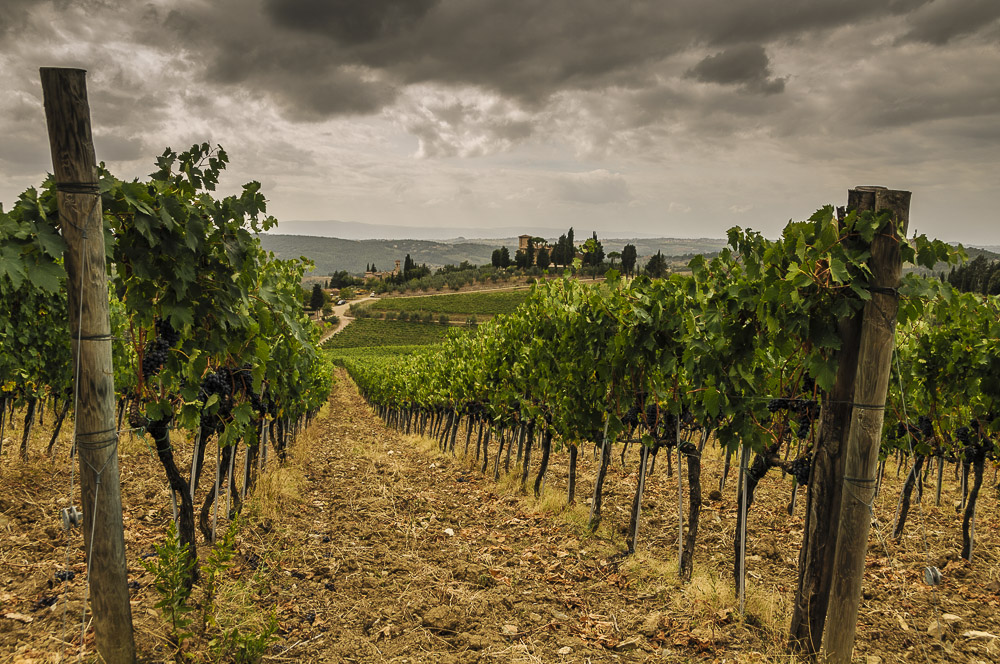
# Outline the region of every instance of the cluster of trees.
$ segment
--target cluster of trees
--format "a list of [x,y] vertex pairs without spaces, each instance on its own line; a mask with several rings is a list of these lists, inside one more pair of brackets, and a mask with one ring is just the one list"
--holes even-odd
[[[571,226],[567,233],[560,236],[556,243],[550,249],[545,243],[544,237],[533,237],[528,240],[526,250],[518,250],[513,261],[518,268],[525,269],[535,266],[543,270],[553,265],[565,267],[571,265],[577,256],[577,251],[574,240],[574,231]],[[499,265],[493,264],[499,267],[505,267],[510,265]],[[603,260],[603,250],[600,258]],[[596,240],[596,232],[593,239]]]
[[617,269],[616,261],[620,261],[621,273],[627,276],[635,276],[635,266],[637,259],[637,251],[635,246],[631,244],[626,244],[621,252],[613,251],[608,253],[607,256],[610,260],[610,269]]
[[[494,268],[503,269],[514,265],[519,269],[526,270],[536,267],[542,270],[548,269],[550,266],[569,267],[578,256],[578,252],[574,239],[574,231],[571,226],[567,233],[560,236],[554,245],[549,247],[541,237],[532,237],[528,239],[525,249],[518,249],[512,260],[506,246],[493,251],[491,263]],[[603,266],[605,257],[603,246],[595,233],[580,247],[583,265],[593,267],[595,271]]]
[[401,271],[389,279],[390,282],[400,284],[413,280],[422,278],[431,274],[431,269],[425,264],[417,265],[410,255],[406,254]]
[[476,265],[467,260],[463,260],[458,266],[449,264],[444,266],[436,271],[436,274],[443,275],[463,272],[477,269]]
[[576,250],[574,240],[574,231],[571,226],[567,233],[560,236],[555,245],[552,249],[550,257],[552,263],[561,266],[567,266],[571,264],[576,256]]
[[[514,264],[520,269],[527,269],[537,265],[540,269],[546,269],[552,262],[549,250],[545,245],[545,238],[537,237],[532,237],[527,241],[527,245],[525,250],[518,249],[514,258]],[[536,245],[543,245],[536,250]]]
[[[610,269],[617,269],[616,261],[620,261],[620,272],[626,276],[637,276],[638,273],[636,269],[638,259],[636,247],[632,244],[626,244],[621,252],[609,252]],[[649,258],[640,273],[653,278],[662,278],[670,275],[670,268],[666,258],[660,250]]]
[[[575,259],[580,258],[583,266],[589,268],[594,276],[608,269],[619,269],[625,276],[637,276],[638,252],[634,244],[626,244],[621,252],[613,251],[606,254],[602,243],[595,232],[579,248],[575,245],[574,230],[571,226],[566,233],[561,235],[553,246],[549,247],[541,237],[530,238],[525,249],[516,251],[512,258],[508,247],[499,247],[492,252],[490,266],[496,270],[505,270],[512,267],[522,270],[545,270],[551,267],[571,267]],[[417,265],[407,253],[400,273],[387,279],[379,286],[371,285],[376,289],[404,285],[416,281],[426,281],[433,271],[425,264]],[[466,274],[469,282],[480,280],[483,275],[477,274],[487,266],[478,268],[468,261],[463,261],[458,265],[447,265],[433,272],[434,276],[450,275],[448,286],[458,283],[457,275]],[[648,260],[641,272],[655,278],[667,276],[669,267],[661,251]],[[362,280],[352,277],[344,270],[331,274],[329,288],[362,285]],[[377,271],[375,264],[366,265],[367,271]]]
[[658,251],[655,255],[651,256],[644,269],[645,274],[655,278],[666,276],[669,272],[669,268],[667,264],[666,259],[662,254],[662,251]]
[[[544,270],[551,265],[560,266],[569,266],[579,256],[584,267],[591,269],[594,276],[607,269],[620,269],[621,273],[627,276],[637,276],[636,266],[638,261],[637,249],[634,244],[626,244],[621,252],[613,251],[605,254],[604,248],[595,231],[578,249],[574,243],[574,231],[572,226],[566,234],[561,235],[549,253],[545,248],[539,249],[534,263],[529,262],[535,245],[542,238],[533,238],[528,244],[528,254],[525,258],[524,265],[515,261],[519,268],[535,265]],[[656,255],[650,257],[641,273],[656,278],[667,276],[670,272],[666,258],[659,250]],[[498,264],[495,259],[494,266],[507,267],[503,263]]]
[[323,308],[329,301],[329,297],[323,289],[321,283],[315,283],[308,297],[308,300],[305,304],[307,310],[313,311],[317,311]]
[[[364,286],[364,280],[353,276],[345,270],[340,270],[330,274],[330,278],[327,287],[330,289],[337,289],[347,287]],[[365,268],[371,267],[374,270],[374,265]]]
[[979,293],[986,295],[1000,295],[1000,260],[989,261],[982,253],[974,259],[958,267],[952,269],[947,278],[948,282],[959,291]]
[[[570,267],[576,258],[580,258],[583,266],[591,269],[594,275],[603,270],[610,269],[620,269],[621,273],[627,276],[636,276],[638,259],[637,250],[634,244],[626,244],[621,252],[613,251],[606,254],[603,245],[594,231],[591,237],[578,248],[574,242],[574,231],[571,227],[566,234],[561,235],[552,247],[540,246],[544,242],[544,238],[536,237],[529,239],[526,250],[518,250],[512,259],[506,246],[497,249],[492,253],[491,263],[494,268],[503,269],[514,266],[520,269],[530,269],[534,267],[544,270],[552,266],[561,267]],[[648,260],[641,272],[654,278],[663,277],[669,274],[669,267],[665,256],[659,252]]]
[[593,270],[594,278],[602,267],[604,263],[605,254],[602,243],[598,239],[595,230],[591,237],[582,245],[583,253],[582,262],[584,266],[590,266]]
[[483,283],[509,279],[509,275],[502,269],[498,269],[488,265],[477,266],[468,261],[463,261],[457,265],[446,265],[434,271],[424,264],[418,266],[408,254],[404,261],[400,274],[388,279],[368,282],[367,287],[376,292],[398,291],[435,290],[446,288],[457,290],[464,286],[478,282]]
[[512,263],[508,248],[506,247],[502,247],[493,251],[491,258],[491,263],[494,268],[503,269],[509,267]]

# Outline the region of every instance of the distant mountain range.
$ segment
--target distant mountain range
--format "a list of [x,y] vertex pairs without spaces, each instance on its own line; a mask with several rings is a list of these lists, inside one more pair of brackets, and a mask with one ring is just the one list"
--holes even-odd
[[[395,260],[402,261],[408,253],[414,262],[436,268],[450,264],[455,266],[464,260],[479,265],[490,263],[494,249],[506,246],[512,257],[518,246],[517,237],[467,240],[463,238],[454,238],[449,241],[412,239],[369,239],[359,240],[327,237],[265,233],[260,236],[262,246],[281,259],[305,257],[315,263],[314,275],[326,275],[342,270],[357,274],[364,272],[366,266],[373,263],[381,270],[392,270]],[[635,244],[640,262],[661,250],[666,257],[679,257],[701,253],[714,253],[726,245],[725,239],[694,239],[646,238],[610,239],[600,238],[605,252],[620,251],[628,243]]]

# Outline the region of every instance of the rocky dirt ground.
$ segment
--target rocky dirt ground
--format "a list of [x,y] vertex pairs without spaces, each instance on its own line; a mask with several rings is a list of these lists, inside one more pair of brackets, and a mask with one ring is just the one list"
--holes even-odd
[[[233,561],[223,576],[217,619],[253,625],[274,611],[278,620],[277,640],[269,647],[264,661],[368,662],[795,662],[784,649],[802,527],[802,504],[791,518],[786,511],[792,485],[774,469],[762,482],[749,519],[747,611],[740,616],[731,576],[736,478],[704,506],[694,580],[684,587],[677,582],[677,485],[662,458],[648,481],[637,555],[623,558],[623,531],[637,474],[634,450],[623,469],[617,457],[608,479],[604,526],[593,536],[583,530],[594,465],[590,447],[581,453],[580,506],[565,508],[565,457],[556,453],[542,500],[520,495],[517,481],[485,478],[464,459],[438,454],[432,441],[387,430],[360,399],[346,375],[340,372],[329,406],[296,443],[284,468],[273,464],[243,513]],[[886,542],[900,483],[890,462],[887,486],[875,506],[880,525],[871,537],[855,660],[863,662],[1000,662],[1000,590],[1000,517],[991,469],[981,497],[974,564],[958,561],[961,523],[954,506],[959,489],[947,470],[942,506],[935,506],[932,490],[913,512],[901,543]],[[4,453],[0,473],[0,662],[53,662],[79,657],[85,569],[79,530],[67,536],[58,523],[58,509],[69,504],[69,468],[64,444],[53,461],[35,452],[27,464]],[[125,436],[121,449],[126,535],[136,637],[143,662],[171,661],[174,655],[149,574],[141,563],[164,538],[171,511],[163,472],[142,439]],[[194,661],[210,661],[210,646],[197,621],[185,648]],[[723,461],[717,452],[709,452],[703,476],[705,494],[718,486]],[[943,568],[943,584],[933,589],[920,581],[927,560]],[[93,631],[85,630],[83,659],[94,662]]]

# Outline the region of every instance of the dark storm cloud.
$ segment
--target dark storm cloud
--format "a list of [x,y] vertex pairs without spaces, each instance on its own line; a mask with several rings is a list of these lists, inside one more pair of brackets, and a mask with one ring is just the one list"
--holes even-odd
[[394,101],[399,91],[397,87],[368,77],[366,72],[347,67],[325,67],[316,71],[309,77],[287,76],[276,70],[261,71],[250,79],[250,84],[268,89],[276,99],[288,118],[297,121],[319,121],[334,115],[351,114],[368,114],[376,112]]
[[438,0],[367,0],[360,2],[353,0],[264,0],[265,13],[279,26],[326,35],[338,41],[351,44],[365,43],[411,28],[436,4]]
[[883,59],[879,69],[871,71],[846,93],[840,113],[853,126],[880,129],[910,127],[914,125],[932,123],[938,131],[964,132],[982,124],[1000,135],[1000,124],[990,119],[1000,115],[1000,81],[996,76],[996,61],[989,59],[970,59],[960,53],[939,53],[923,62],[920,67],[914,67],[903,52]]
[[721,46],[795,38],[811,30],[829,31],[837,27],[889,15],[923,4],[926,0],[803,0],[793,3],[776,3],[769,0],[645,0],[452,0],[439,3],[414,30],[348,51],[368,66],[388,69],[408,83],[430,81],[486,87],[529,104],[544,103],[555,90],[591,90],[609,87],[645,87],[654,79],[664,61],[701,44]]
[[[798,0],[794,2],[773,2],[766,0],[711,0],[704,2],[686,3],[688,11],[682,20],[697,32],[697,38],[710,44],[720,46],[745,42],[760,42],[797,37],[812,31],[826,31],[884,17],[905,14],[934,0]],[[663,2],[664,11],[670,11],[668,4]]]
[[909,18],[910,29],[900,41],[915,41],[938,45],[943,45],[953,39],[977,32],[994,24],[1000,16],[1000,2],[996,0],[938,0],[915,13]]
[[[507,0],[333,0],[263,0],[255,12],[246,0],[222,0],[210,3],[190,0],[175,6],[165,23],[171,34],[163,46],[178,44],[192,54],[209,82],[243,86],[278,99],[291,117],[302,119],[370,112],[395,101],[398,89],[417,83],[472,86],[499,93],[525,107],[541,108],[559,91],[600,91],[608,88],[641,89],[654,83],[672,58],[700,47],[724,53],[753,44],[798,39],[810,31],[828,32],[836,28],[913,11],[929,0],[799,0],[791,4],[764,0]],[[744,89],[774,93],[783,90],[783,80],[766,75],[744,80]]]
[[[274,99],[288,118],[298,121],[314,121],[337,115],[373,113],[392,103],[399,92],[399,86],[386,81],[385,73],[370,68],[347,56],[336,40],[324,32],[331,26],[318,16],[317,28],[322,34],[313,34],[311,30],[281,28],[272,17],[242,10],[242,0],[230,0],[217,5],[193,4],[180,6],[162,17],[161,22],[166,31],[152,31],[145,37],[167,50],[177,43],[190,55],[207,83],[242,89],[255,96],[268,96]],[[297,26],[301,21],[286,10],[281,21]],[[285,3],[284,5],[311,5],[324,3]]]
[[554,213],[568,225],[591,215],[662,222],[663,211],[690,210],[692,223],[729,210],[746,210],[744,220],[761,223],[775,182],[820,192],[830,181],[895,180],[915,189],[928,183],[962,192],[960,198],[939,197],[940,210],[995,210],[996,147],[1000,138],[1000,0],[298,0],[0,0],[0,200],[39,180],[50,166],[37,72],[39,64],[86,67],[98,154],[124,173],[147,174],[150,154],[207,140],[224,144],[233,158],[233,180],[262,179],[278,213],[316,219],[333,214],[384,223],[401,214],[415,223],[474,214],[485,223],[516,218],[527,224]]
[[89,75],[92,81],[87,87],[92,89],[89,94],[91,113],[95,121],[109,127],[126,127],[136,124],[154,126],[168,117],[168,106],[166,96],[148,91],[133,83],[127,83],[129,78],[121,75],[108,76],[107,71],[113,67],[109,65]]
[[738,85],[749,91],[770,94],[780,93],[784,90],[785,78],[771,78],[770,62],[763,46],[748,44],[733,47],[713,55],[707,56],[687,72],[685,76],[704,82],[726,85]]

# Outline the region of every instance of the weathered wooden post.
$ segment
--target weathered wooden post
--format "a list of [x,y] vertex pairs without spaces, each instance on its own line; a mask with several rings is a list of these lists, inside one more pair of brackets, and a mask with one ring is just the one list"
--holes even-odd
[[852,412],[844,469],[841,505],[828,612],[836,620],[828,620],[823,644],[829,662],[850,664],[853,649],[872,512],[884,411],[894,347],[901,265],[900,243],[907,230],[911,192],[864,187],[852,191],[850,195],[868,199],[876,212],[888,211],[890,215],[886,225],[878,231],[871,245],[871,299],[864,305],[858,363],[853,397]]
[[[837,353],[838,367],[833,388],[823,404],[809,481],[806,490],[804,536],[799,562],[799,580],[790,628],[789,641],[792,648],[810,656],[819,652],[826,623],[834,556],[834,549],[840,517],[842,482],[851,417],[850,403],[853,397],[858,360],[863,310],[838,320],[838,334],[842,345]],[[874,209],[874,197],[859,196],[860,189],[848,191],[848,208],[860,212]]]
[[57,196],[61,231],[68,248],[65,253],[69,317],[74,363],[79,368],[77,380],[76,445],[79,461],[83,516],[83,530],[97,649],[108,664],[132,663],[136,660],[126,567],[118,457],[111,335],[102,212],[84,69],[41,68],[40,72]]

